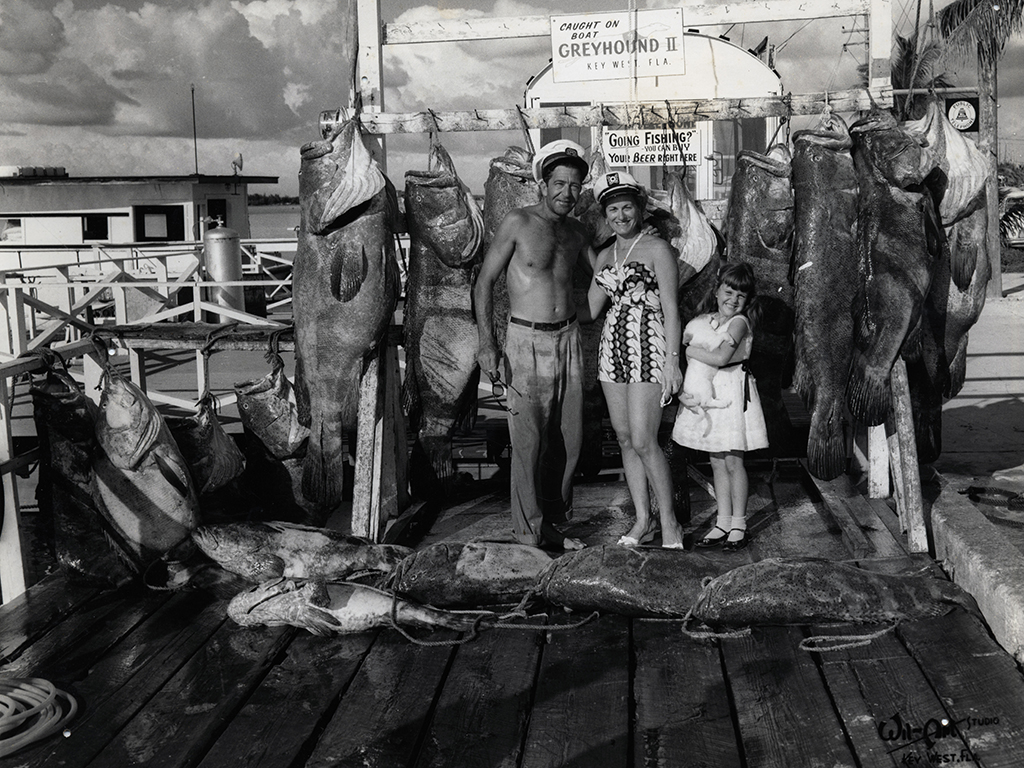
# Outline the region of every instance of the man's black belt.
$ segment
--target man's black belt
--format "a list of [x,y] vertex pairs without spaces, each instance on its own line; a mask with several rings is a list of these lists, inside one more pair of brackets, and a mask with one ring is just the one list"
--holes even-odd
[[559,330],[568,326],[577,319],[577,314],[571,316],[561,321],[549,322],[534,322],[514,317],[510,317],[510,322],[518,325],[523,326],[540,331],[554,331]]

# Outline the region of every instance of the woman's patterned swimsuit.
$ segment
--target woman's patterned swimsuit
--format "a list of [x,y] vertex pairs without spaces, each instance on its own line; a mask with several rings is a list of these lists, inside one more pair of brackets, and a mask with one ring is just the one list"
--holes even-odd
[[611,305],[603,327],[600,346],[598,380],[619,383],[650,382],[661,383],[665,359],[665,335],[659,289],[656,276],[652,269],[639,261],[626,262],[618,271],[612,264],[603,268],[596,277],[597,284],[611,297]]

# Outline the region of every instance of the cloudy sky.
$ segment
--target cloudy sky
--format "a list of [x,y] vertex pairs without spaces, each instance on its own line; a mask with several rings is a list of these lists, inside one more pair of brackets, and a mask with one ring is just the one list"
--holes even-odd
[[[296,195],[299,146],[316,138],[319,111],[342,106],[348,93],[338,19],[346,0],[1,0],[0,5],[0,165],[57,165],[74,175],[189,174],[195,171],[191,93],[194,84],[199,170],[206,174],[230,174],[233,154],[243,153],[245,175],[278,176],[280,184],[252,190]],[[508,107],[522,103],[525,82],[548,62],[551,43],[545,38],[519,40],[401,46],[385,50],[385,107],[387,112]],[[854,87],[857,64],[864,61],[863,37],[849,31],[854,19],[701,30],[715,34],[727,32],[732,41],[749,48],[767,34],[780,49],[776,66],[788,92],[811,92]],[[436,19],[461,14],[509,17],[626,9],[623,0],[591,0],[556,4],[550,0],[438,0],[437,5],[415,5],[415,0],[381,0],[384,22]],[[1012,40],[999,71],[1001,158],[1024,163],[1024,40]],[[513,133],[446,134],[445,141],[461,174],[475,191],[482,191],[489,159],[522,139]],[[404,170],[426,164],[427,139],[424,135],[388,137],[388,172],[400,187]],[[914,0],[893,0],[895,31],[908,33],[915,5]],[[974,71],[949,60],[942,67],[957,84],[975,85]],[[638,7],[672,7],[670,0],[638,0]]]

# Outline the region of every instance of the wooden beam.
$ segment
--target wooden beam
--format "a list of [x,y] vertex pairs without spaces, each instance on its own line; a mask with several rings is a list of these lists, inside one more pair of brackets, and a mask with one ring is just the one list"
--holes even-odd
[[920,473],[906,365],[902,358],[897,358],[890,374],[893,416],[895,427],[895,438],[899,448],[899,456],[893,459],[894,469],[899,465],[899,480],[902,492],[896,495],[897,505],[902,502],[901,521],[907,532],[909,552],[929,552],[928,537],[925,523]]
[[873,105],[892,106],[892,87],[886,86],[870,90],[854,89],[835,92],[731,99],[704,99],[642,104],[615,104],[607,105],[500,109],[380,114],[362,112],[359,117],[363,130],[372,134],[384,134],[508,130],[522,130],[523,124],[532,129],[584,127],[681,127],[704,121],[762,117],[789,117],[795,115],[816,115],[822,113],[827,105],[835,112],[852,112],[871,109]]
[[[759,2],[735,2],[723,5],[682,4],[684,28],[693,28],[763,22],[774,22],[868,15],[876,6],[889,5],[888,0],[830,0],[826,2],[807,2],[803,0],[767,0]],[[458,17],[453,11],[451,18],[403,24],[392,23],[384,26],[383,44],[388,45],[420,43],[539,37],[550,35],[550,16],[540,16],[481,18]],[[891,9],[889,20],[891,32]]]

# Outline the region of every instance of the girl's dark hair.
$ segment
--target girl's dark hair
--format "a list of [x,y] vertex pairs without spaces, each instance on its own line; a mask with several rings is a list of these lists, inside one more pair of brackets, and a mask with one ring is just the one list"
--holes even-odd
[[746,295],[747,301],[741,313],[750,321],[751,326],[755,326],[760,316],[760,306],[757,300],[756,279],[753,269],[749,263],[738,261],[724,262],[719,270],[716,282],[705,298],[699,310],[700,314],[718,311],[716,294],[719,288],[723,283]]

